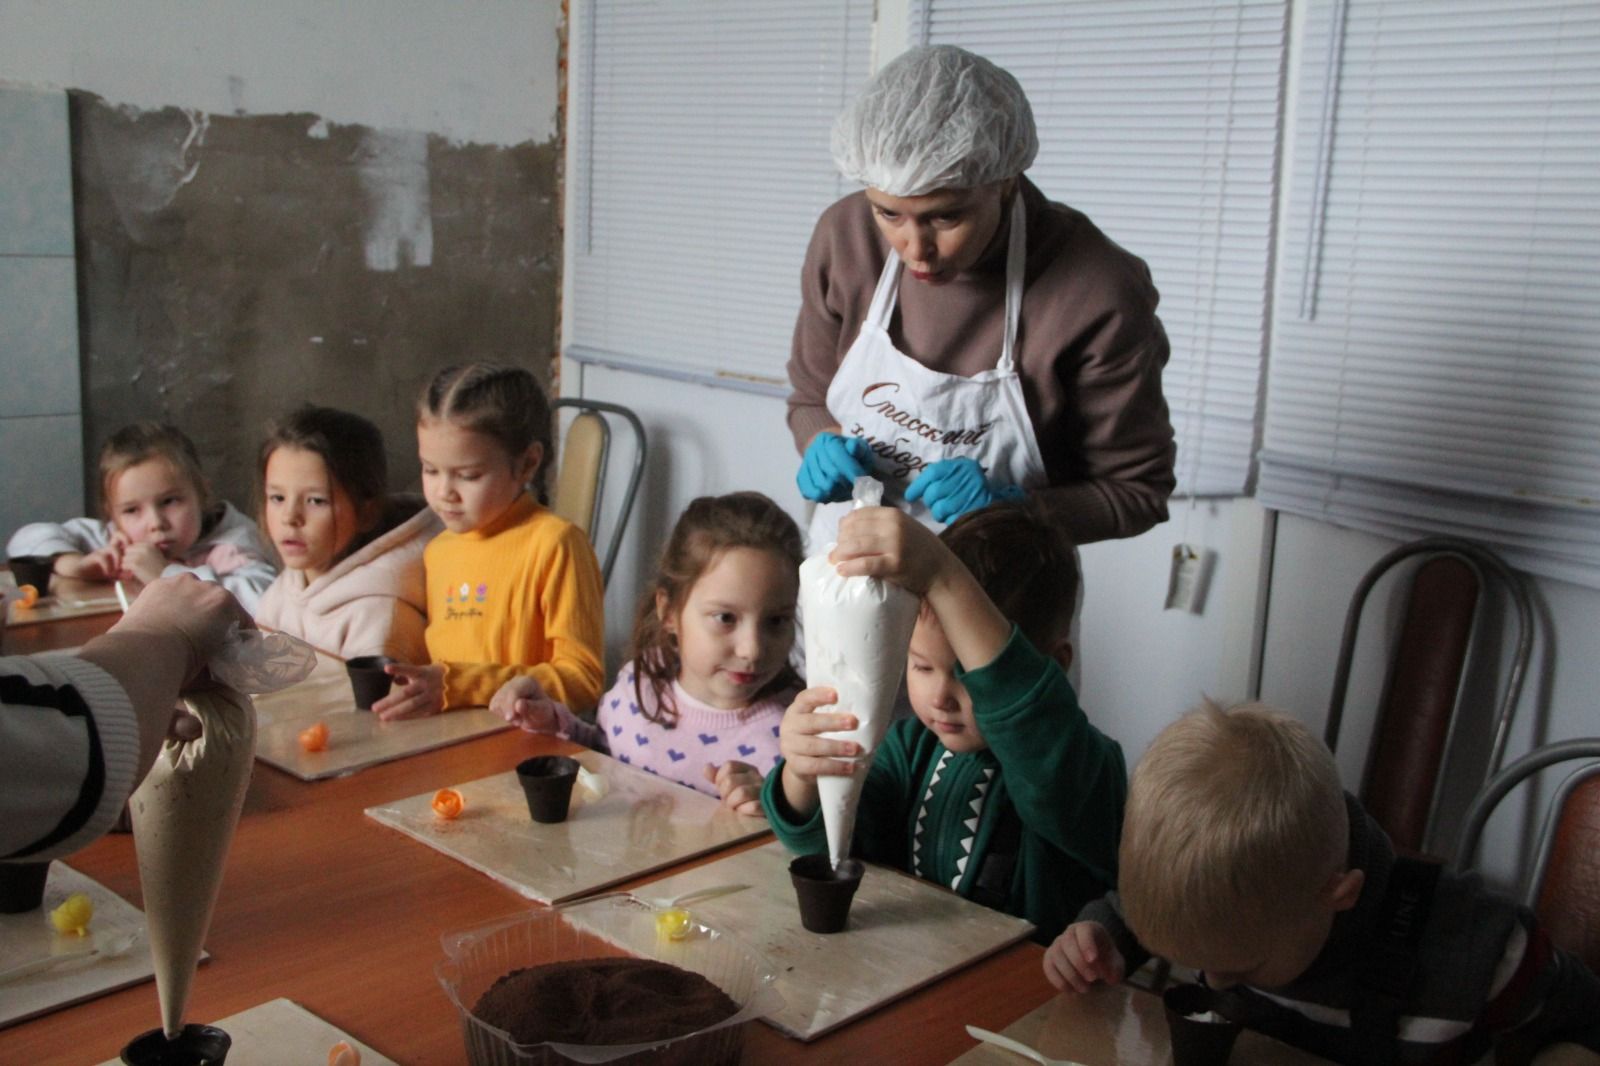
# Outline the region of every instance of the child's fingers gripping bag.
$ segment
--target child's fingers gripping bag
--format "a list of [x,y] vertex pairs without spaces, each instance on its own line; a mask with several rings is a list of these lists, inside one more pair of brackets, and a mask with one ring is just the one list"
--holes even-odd
[[202,735],[194,741],[168,740],[148,775],[131,797],[132,822],[163,1025],[169,1037],[180,1031],[189,991],[220,885],[223,864],[241,810],[254,758],[256,723],[253,704],[246,692],[259,693],[277,690],[304,679],[315,664],[315,653],[307,646],[284,635],[237,631],[207,665],[219,686],[184,696],[184,706],[201,721]]
[[[838,695],[837,710],[855,715],[859,726],[853,731],[823,734],[830,739],[854,740],[862,749],[856,772],[849,776],[827,775],[818,776],[819,799],[834,867],[847,858],[866,768],[889,725],[920,603],[916,595],[879,578],[841,576],[827,558],[835,545],[829,544],[800,567],[800,611],[804,621],[807,685],[833,687]],[[883,486],[870,477],[857,478],[853,493],[854,507],[879,505]]]

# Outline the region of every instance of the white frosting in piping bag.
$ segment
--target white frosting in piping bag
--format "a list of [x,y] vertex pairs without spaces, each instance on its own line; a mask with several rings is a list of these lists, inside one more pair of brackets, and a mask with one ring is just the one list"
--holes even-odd
[[185,697],[185,705],[202,722],[203,734],[198,740],[181,743],[169,740],[131,801],[133,828],[163,1026],[170,1039],[181,1031],[186,1003],[221,882],[223,865],[241,810],[254,759],[256,718],[250,697],[221,687]]
[[[831,544],[804,562],[800,569],[800,607],[805,637],[807,687],[830,686],[839,694],[836,710],[853,714],[859,723],[856,730],[824,734],[828,738],[853,740],[862,747],[855,774],[848,776],[820,775],[816,783],[833,866],[847,859],[865,772],[889,725],[920,603],[911,592],[877,578],[840,576],[828,560]],[[882,487],[870,477],[856,481],[855,506],[875,505]]]

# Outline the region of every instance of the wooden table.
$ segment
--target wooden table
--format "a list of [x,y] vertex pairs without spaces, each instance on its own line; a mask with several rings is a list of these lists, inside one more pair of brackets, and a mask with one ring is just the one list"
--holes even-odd
[[[282,995],[403,1063],[458,1063],[465,1057],[457,1016],[432,973],[433,963],[443,955],[438,936],[524,909],[528,902],[487,878],[362,816],[368,806],[508,769],[527,756],[571,749],[565,742],[510,731],[371,768],[347,778],[305,784],[258,762],[229,861],[207,944],[212,957],[197,976],[188,1014],[195,1020],[221,1019]],[[1051,997],[1037,945],[1024,942],[806,1046],[760,1023],[749,1027],[746,1063],[894,1062],[944,1064],[973,1046],[962,1026],[969,1023],[998,1031]],[[113,1058],[130,1037],[160,1022],[153,981],[0,1031],[2,1063],[79,1064]],[[72,865],[141,905],[132,837],[114,834],[69,858]],[[65,623],[37,626],[47,647],[71,646],[93,635]],[[108,626],[115,617],[77,620]]]

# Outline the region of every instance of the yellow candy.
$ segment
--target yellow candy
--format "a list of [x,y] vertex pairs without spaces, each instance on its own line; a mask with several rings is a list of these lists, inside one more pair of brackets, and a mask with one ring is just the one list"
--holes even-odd
[[658,912],[655,917],[658,940],[681,941],[689,935],[691,928],[691,917],[688,911],[681,908],[670,908]]
[[63,903],[49,913],[50,921],[57,932],[66,935],[86,936],[94,911],[93,903],[85,893],[72,893]]

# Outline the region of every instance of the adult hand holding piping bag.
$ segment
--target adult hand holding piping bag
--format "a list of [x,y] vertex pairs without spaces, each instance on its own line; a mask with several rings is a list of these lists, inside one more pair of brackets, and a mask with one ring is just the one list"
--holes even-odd
[[210,684],[205,665],[238,633],[254,625],[232,594],[218,584],[181,575],[150,582],[109,632],[88,642],[76,656],[19,657],[0,660],[0,782],[0,858],[36,861],[70,853],[99,837],[113,825],[134,788],[145,776],[172,729],[180,693]]
[[803,458],[797,479],[802,494],[817,503],[809,536],[812,552],[833,541],[853,477],[868,472],[886,484],[885,500],[934,528],[998,500],[1035,495],[1054,526],[1075,544],[1136,534],[1165,519],[1176,451],[1160,379],[1169,351],[1148,269],[1075,210],[1048,200],[1023,174],[1037,154],[1038,140],[1028,99],[1012,75],[962,48],[939,46],[910,50],[883,67],[836,120],[831,149],[840,172],[867,187],[830,206],[816,226],[802,272],[802,300],[789,361],[789,424]]

